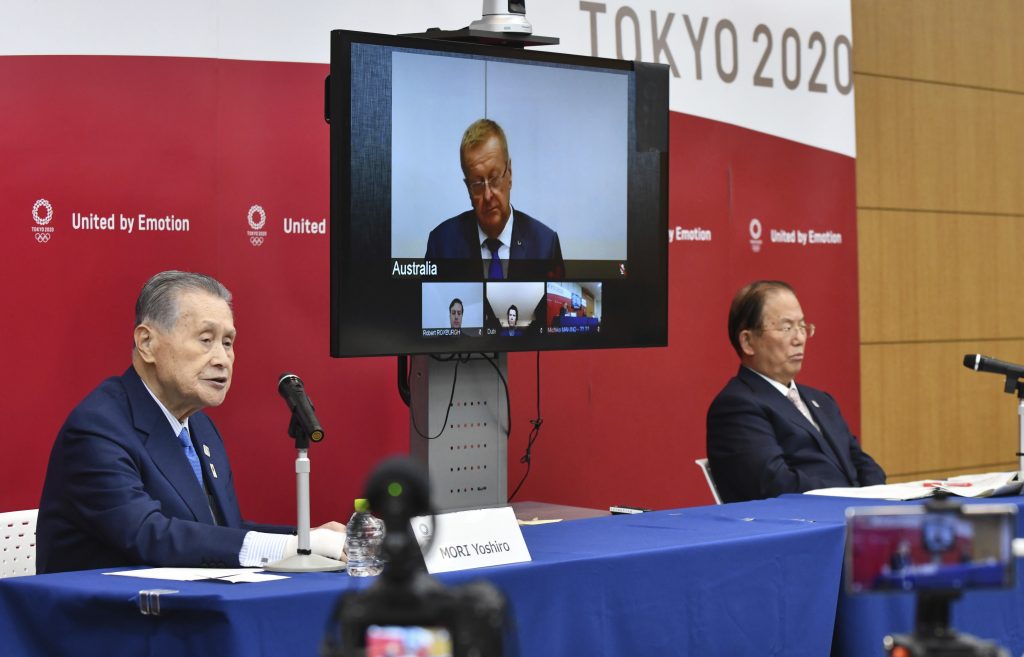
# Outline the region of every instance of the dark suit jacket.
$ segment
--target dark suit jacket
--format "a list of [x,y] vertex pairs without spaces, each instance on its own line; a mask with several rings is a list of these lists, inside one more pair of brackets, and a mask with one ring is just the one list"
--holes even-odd
[[732,378],[711,404],[707,416],[707,453],[711,472],[723,501],[729,502],[773,497],[785,493],[797,493],[820,488],[864,486],[885,483],[885,474],[875,461],[862,450],[844,420],[834,399],[825,392],[797,384],[800,395],[823,432],[818,431],[787,398],[755,372],[741,366],[738,375]]
[[[520,211],[515,209],[509,259],[506,275],[506,280],[538,280],[563,278],[565,269],[557,233],[539,221]],[[438,265],[438,278],[480,280],[483,276],[483,266],[476,214],[471,210],[444,221],[432,230],[429,235],[425,257]]]
[[[189,418],[189,427],[202,465],[209,497],[203,492],[170,425],[132,366],[122,376],[106,379],[70,413],[53,446],[41,498],[37,526],[37,570],[41,573],[135,565],[238,567],[238,555],[247,530],[286,532],[291,528],[252,525],[242,520],[232,481],[232,474],[220,435],[210,419],[200,411]],[[221,524],[215,526],[210,507],[216,510]],[[211,465],[216,469],[217,477],[212,477]]]

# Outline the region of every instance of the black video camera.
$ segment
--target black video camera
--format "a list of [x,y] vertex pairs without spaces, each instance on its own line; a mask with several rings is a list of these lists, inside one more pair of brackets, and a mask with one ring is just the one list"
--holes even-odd
[[421,655],[436,657],[504,657],[508,608],[503,594],[490,583],[480,581],[448,588],[426,573],[420,549],[410,524],[412,517],[432,515],[427,479],[418,463],[406,458],[395,458],[381,463],[367,482],[365,494],[375,514],[383,520],[387,529],[383,547],[385,566],[377,581],[364,591],[347,593],[338,601],[321,648],[322,657],[383,657]]
[[997,645],[956,631],[949,625],[951,604],[967,589],[1012,587],[1016,582],[1012,544],[1016,529],[1016,506],[1007,504],[961,505],[939,495],[925,505],[855,508],[847,509],[846,590],[852,594],[871,592],[918,592],[914,634],[888,635],[882,641],[887,654],[911,657],[1009,657],[1008,653]]

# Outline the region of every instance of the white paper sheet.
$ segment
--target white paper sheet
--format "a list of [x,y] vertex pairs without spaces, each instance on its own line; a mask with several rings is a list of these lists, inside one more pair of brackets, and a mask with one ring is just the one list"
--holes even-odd
[[268,574],[256,568],[215,569],[211,568],[174,568],[164,567],[104,573],[106,575],[111,575],[151,579],[181,581],[195,581],[212,580],[233,583],[274,581],[288,578],[285,576]]

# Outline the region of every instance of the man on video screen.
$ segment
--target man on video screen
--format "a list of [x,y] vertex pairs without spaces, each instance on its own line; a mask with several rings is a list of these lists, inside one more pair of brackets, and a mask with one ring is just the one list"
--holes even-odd
[[489,119],[479,119],[470,125],[464,133],[460,147],[460,159],[466,186],[473,209],[446,220],[433,229],[429,236],[425,258],[439,263],[440,276],[495,280],[530,280],[563,278],[565,269],[557,233],[539,221],[511,206],[512,165],[506,136],[500,125]]
[[515,336],[523,334],[522,330],[517,327],[518,314],[518,310],[517,306],[513,304],[507,309],[507,325],[500,331],[500,335],[509,336]]

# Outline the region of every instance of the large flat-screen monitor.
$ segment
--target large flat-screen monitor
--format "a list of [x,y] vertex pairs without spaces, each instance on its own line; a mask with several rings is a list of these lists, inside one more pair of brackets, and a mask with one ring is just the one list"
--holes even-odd
[[331,146],[331,355],[358,356],[663,346],[667,344],[667,259],[668,73],[665,66],[494,46],[340,31],[333,31],[326,106]]

